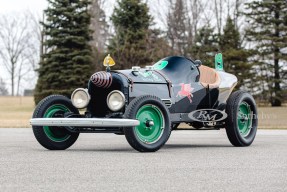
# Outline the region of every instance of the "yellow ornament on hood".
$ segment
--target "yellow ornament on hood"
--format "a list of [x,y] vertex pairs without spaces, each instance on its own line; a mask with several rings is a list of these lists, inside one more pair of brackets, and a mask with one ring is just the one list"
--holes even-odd
[[105,58],[103,64],[103,65],[107,67],[114,66],[115,65],[115,61],[113,59],[110,55],[109,53]]

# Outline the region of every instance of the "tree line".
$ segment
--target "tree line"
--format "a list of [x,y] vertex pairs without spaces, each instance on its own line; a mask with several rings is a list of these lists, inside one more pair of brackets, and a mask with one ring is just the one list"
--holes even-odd
[[[20,95],[23,81],[30,82],[29,85],[32,86],[35,84],[35,80],[37,76],[34,72],[38,65],[40,55],[39,50],[40,40],[40,36],[41,32],[39,23],[37,18],[30,12],[25,12],[25,13],[9,15],[1,15],[0,18],[0,71],[2,74],[5,72],[9,75],[10,93],[12,96],[16,95]],[[0,75],[0,95],[8,95],[9,93],[6,81]]]
[[179,55],[201,60],[204,65],[213,66],[215,54],[219,52],[223,53],[225,70],[236,75],[240,81],[235,89],[245,89],[249,91],[261,102],[269,103],[273,106],[281,106],[286,99],[287,37],[287,4],[285,0],[255,0],[251,1],[239,0],[219,0],[211,1],[189,0],[156,0],[147,2],[142,0],[118,0],[111,16],[107,16],[104,5],[107,1],[101,0],[48,0],[49,4],[44,13],[44,19],[41,23],[42,33],[41,59],[37,72],[39,76],[35,91],[35,99],[36,103],[45,96],[57,93],[69,96],[73,89],[79,87],[85,87],[90,76],[94,71],[103,70],[102,62],[105,55],[110,53],[116,61],[116,69],[130,68],[135,65],[142,66],[150,65],[163,57],[174,55]]

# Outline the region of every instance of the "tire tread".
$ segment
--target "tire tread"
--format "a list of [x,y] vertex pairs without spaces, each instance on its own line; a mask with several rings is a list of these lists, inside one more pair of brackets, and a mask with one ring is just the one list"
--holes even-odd
[[126,109],[126,111],[124,115],[124,118],[128,118],[130,119],[135,117],[135,114],[137,110],[139,107],[139,105],[149,100],[155,101],[159,103],[166,113],[165,119],[169,122],[167,126],[166,124],[165,130],[166,129],[168,125],[168,134],[166,140],[155,147],[153,148],[148,148],[143,146],[135,137],[132,129],[135,129],[133,128],[124,128],[124,132],[127,140],[130,145],[135,149],[138,151],[143,152],[154,152],[160,149],[166,142],[170,136],[171,132],[171,126],[170,121],[169,112],[165,105],[159,98],[153,95],[143,95],[132,100]]
[[[50,150],[63,150],[68,148],[74,144],[77,139],[79,135],[79,133],[74,133],[70,132],[71,136],[67,141],[61,142],[55,142],[50,140],[46,135],[44,131],[42,126],[32,126],[32,129],[35,137],[40,144],[44,147]],[[39,102],[34,111],[33,114],[32,118],[42,118],[44,112],[49,106],[50,105],[57,101],[60,102],[64,102],[69,104],[68,108],[71,109],[71,108],[75,111],[73,112],[78,112],[78,110],[72,105],[70,100],[66,97],[61,95],[52,95],[45,98]]]

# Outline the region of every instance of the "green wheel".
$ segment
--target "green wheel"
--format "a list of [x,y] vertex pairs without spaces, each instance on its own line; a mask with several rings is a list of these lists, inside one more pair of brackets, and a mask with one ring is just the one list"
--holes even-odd
[[149,104],[142,106],[138,111],[136,115],[136,119],[140,120],[140,125],[136,127],[135,128],[135,132],[137,136],[141,141],[145,143],[150,144],[157,142],[161,137],[163,133],[164,125],[164,117],[161,111],[157,106]]
[[137,119],[141,122],[138,126],[130,128],[131,127],[124,128],[124,132],[127,140],[132,147],[137,150],[141,152],[153,152],[158,150],[165,144],[168,139],[170,135],[171,130],[171,126],[169,116],[169,112],[165,105],[164,105],[160,99],[154,96],[146,95],[147,96],[142,96],[134,99],[129,105],[126,110],[125,114],[125,118],[133,119]]
[[242,101],[239,106],[239,107],[237,115],[237,124],[239,131],[240,134],[244,137],[248,135],[251,129],[252,125],[252,119],[251,117],[253,113],[252,112],[250,108],[250,106],[247,102],[243,101]]
[[[33,132],[38,142],[44,147],[51,150],[63,150],[69,148],[77,139],[80,133],[73,133],[69,131],[63,127],[51,126],[33,126]],[[65,113],[71,112],[75,114],[79,114],[78,110],[74,107],[69,99],[63,96],[59,95],[53,95],[43,99],[37,106],[33,114],[33,118],[51,118],[64,117]]]
[[258,121],[257,116],[257,111],[256,104],[253,98],[249,93],[242,91],[237,91],[232,93],[227,102],[226,111],[228,116],[226,120],[226,129],[227,135],[231,143],[235,146],[247,146],[251,145],[256,135]]
[[[70,138],[71,134],[65,129],[57,127],[44,126],[43,129],[45,133],[49,139],[55,142],[63,142]],[[44,114],[44,118],[55,118],[58,116],[62,116],[67,112],[72,112],[66,107],[67,106],[55,104],[57,105],[53,105],[46,110]]]

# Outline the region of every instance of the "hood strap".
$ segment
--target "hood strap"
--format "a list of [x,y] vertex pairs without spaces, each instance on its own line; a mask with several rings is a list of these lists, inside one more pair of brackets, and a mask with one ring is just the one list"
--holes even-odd
[[131,93],[133,90],[133,86],[134,82],[130,77],[123,73],[119,71],[110,71],[112,72],[120,74],[127,78],[129,82],[131,89]]
[[171,97],[171,93],[172,83],[164,74],[157,70],[154,70],[154,72],[158,73],[160,75],[164,78],[167,83],[169,94],[170,99]]

